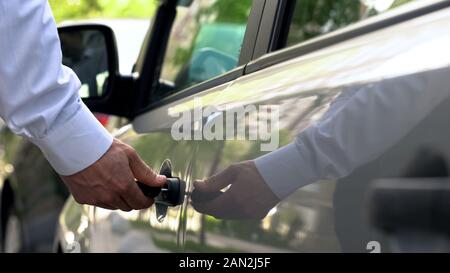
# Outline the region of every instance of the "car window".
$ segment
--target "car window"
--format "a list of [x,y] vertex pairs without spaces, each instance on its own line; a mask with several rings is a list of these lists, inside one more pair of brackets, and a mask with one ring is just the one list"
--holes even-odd
[[161,72],[161,79],[165,84],[157,90],[157,96],[166,95],[223,74],[231,70],[237,66],[246,29],[248,18],[252,4],[252,0],[243,0],[235,1],[230,5],[230,0],[194,0],[190,5],[177,7],[176,19],[170,35],[167,49]]
[[385,12],[397,7],[417,0],[327,0],[297,0],[294,8],[287,38],[286,47],[291,46],[321,35],[326,34],[354,23]]

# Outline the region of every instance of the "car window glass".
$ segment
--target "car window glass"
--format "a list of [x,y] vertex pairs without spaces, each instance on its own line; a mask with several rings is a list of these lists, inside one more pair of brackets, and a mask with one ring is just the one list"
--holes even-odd
[[243,0],[235,1],[230,5],[230,0],[194,0],[190,5],[177,7],[177,15],[171,33],[161,73],[161,81],[165,83],[157,90],[156,95],[166,95],[223,74],[231,70],[237,66],[241,48],[252,3],[252,0]]
[[385,12],[397,7],[417,0],[327,0],[297,0],[295,4],[287,38],[286,46],[291,46],[321,35],[326,34],[354,23]]

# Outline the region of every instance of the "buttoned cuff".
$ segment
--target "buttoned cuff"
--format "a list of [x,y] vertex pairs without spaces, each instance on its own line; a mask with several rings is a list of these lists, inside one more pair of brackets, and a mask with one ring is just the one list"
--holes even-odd
[[273,152],[269,153],[254,160],[256,166],[259,172],[275,195],[281,200],[282,200],[299,188],[310,183],[310,179],[308,179],[308,170],[304,160],[298,148],[295,143],[291,143]]
[[52,130],[44,138],[33,138],[29,140],[39,147],[55,170],[62,175],[72,175],[86,168],[94,163],[105,154],[112,144],[113,138],[110,134],[99,122],[85,105],[81,102],[81,106],[73,116],[65,122]]

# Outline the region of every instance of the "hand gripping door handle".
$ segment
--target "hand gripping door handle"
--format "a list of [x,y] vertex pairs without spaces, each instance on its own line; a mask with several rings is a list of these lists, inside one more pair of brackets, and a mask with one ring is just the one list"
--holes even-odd
[[174,207],[183,204],[185,196],[186,182],[177,177],[172,177],[172,166],[170,160],[165,160],[162,165],[160,170],[160,174],[165,175],[167,178],[166,184],[162,187],[155,187],[149,186],[139,181],[137,183],[142,192],[148,197],[155,199],[155,203],[157,220],[161,223],[165,218],[168,207]]
[[183,203],[184,199],[185,192],[184,185],[184,181],[177,177],[168,177],[166,183],[163,187],[155,187],[149,186],[141,182],[137,181],[139,187],[145,196],[152,198],[157,198],[156,202],[166,204],[167,206],[171,206],[175,207]]

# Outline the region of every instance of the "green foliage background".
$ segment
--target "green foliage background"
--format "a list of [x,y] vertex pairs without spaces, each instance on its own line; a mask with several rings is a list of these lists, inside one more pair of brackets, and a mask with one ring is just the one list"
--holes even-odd
[[66,20],[97,18],[150,18],[154,13],[157,6],[157,0],[48,0],[52,8],[56,21],[59,22]]
[[[366,18],[377,15],[377,11],[367,6],[364,2],[373,2],[375,1],[353,0],[297,0],[290,29],[290,33],[288,39],[288,45],[293,45],[307,40],[341,28]],[[389,8],[392,9],[402,5],[416,0],[394,0]]]

